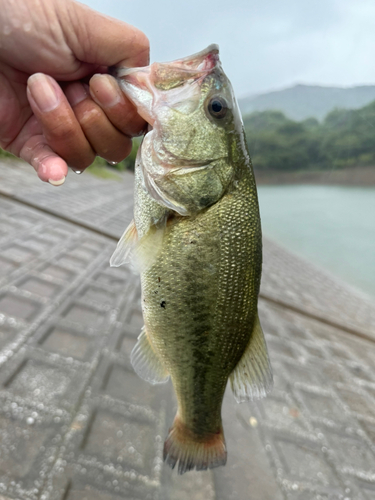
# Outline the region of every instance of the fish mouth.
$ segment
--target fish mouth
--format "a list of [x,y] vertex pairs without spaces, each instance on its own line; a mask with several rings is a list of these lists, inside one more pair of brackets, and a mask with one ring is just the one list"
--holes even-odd
[[161,63],[154,63],[149,66],[133,68],[111,68],[110,73],[117,78],[120,86],[126,95],[136,107],[141,117],[153,127],[156,119],[154,111],[155,105],[160,102],[171,107],[180,101],[180,89],[184,84],[196,82],[197,86],[189,86],[192,99],[199,94],[199,83],[220,64],[219,55],[219,48],[217,44],[212,44],[205,49],[192,55],[171,62]]
[[[149,66],[132,68],[122,67],[113,67],[109,68],[109,73],[117,79],[133,80],[129,77],[138,73],[150,72],[154,68],[155,86],[165,86],[166,80],[170,82],[175,81],[177,76],[181,77],[180,84],[189,79],[194,75],[208,73],[214,68],[219,61],[219,46],[216,44],[212,44],[201,51],[189,56],[172,61],[163,63],[154,63]],[[165,70],[168,74],[163,74]]]

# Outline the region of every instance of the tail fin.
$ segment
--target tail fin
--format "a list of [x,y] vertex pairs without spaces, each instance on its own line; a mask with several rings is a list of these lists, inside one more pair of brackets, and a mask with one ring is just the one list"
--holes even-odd
[[173,425],[170,429],[164,445],[163,459],[173,469],[178,461],[178,473],[183,474],[190,470],[206,470],[226,464],[227,458],[226,447],[222,427],[218,433],[209,435],[203,438],[194,437],[191,431],[179,419],[176,415]]

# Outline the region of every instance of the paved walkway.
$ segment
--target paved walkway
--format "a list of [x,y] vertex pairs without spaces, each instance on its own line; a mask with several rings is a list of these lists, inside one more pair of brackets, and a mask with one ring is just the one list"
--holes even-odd
[[236,405],[229,390],[224,399],[223,416],[229,456],[227,467],[202,473],[192,472],[181,477],[162,465],[163,441],[176,407],[170,384],[153,387],[136,377],[130,365],[129,354],[142,325],[139,281],[127,268],[111,269],[107,263],[118,238],[130,220],[132,208],[132,175],[123,173],[120,182],[70,174],[64,187],[56,189],[40,182],[27,166],[6,164],[0,166],[0,499],[123,500],[375,500],[375,306],[365,297],[270,242],[265,240],[265,261],[260,303],[260,316],[267,338],[275,376],[275,391],[261,403]]

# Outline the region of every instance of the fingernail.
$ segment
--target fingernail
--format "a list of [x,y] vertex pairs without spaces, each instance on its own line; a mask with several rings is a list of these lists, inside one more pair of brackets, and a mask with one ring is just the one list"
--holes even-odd
[[76,106],[77,104],[87,98],[87,93],[84,87],[81,83],[77,82],[72,84],[71,84],[66,88],[65,93],[68,100],[72,107]]
[[30,93],[36,104],[42,112],[48,112],[53,110],[57,107],[59,103],[59,99],[55,89],[49,77],[41,73],[37,73],[28,78],[28,88]]
[[51,185],[55,186],[59,186],[63,184],[65,181],[66,177],[64,176],[63,178],[59,180],[55,180],[49,179],[48,181]]
[[116,82],[113,78],[108,75],[97,74],[92,77],[90,81],[90,93],[92,98],[100,105],[104,107],[112,107],[117,104],[122,100],[121,92]]

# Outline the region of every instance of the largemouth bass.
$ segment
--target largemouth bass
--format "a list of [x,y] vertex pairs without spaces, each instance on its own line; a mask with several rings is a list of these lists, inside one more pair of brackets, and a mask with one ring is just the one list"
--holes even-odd
[[118,70],[117,75],[122,89],[150,125],[138,152],[135,170],[135,196],[134,219],[122,237],[111,260],[113,267],[133,260],[141,274],[143,315],[145,325],[131,356],[133,367],[140,376],[153,384],[165,382],[171,376],[178,402],[177,414],[164,444],[164,459],[173,468],[178,464],[179,474],[192,469],[202,470],[225,464],[227,455],[221,419],[221,408],[228,377],[237,402],[264,397],[272,385],[272,374],[265,341],[257,313],[257,302],[261,276],[262,254],[261,228],[256,187],[250,158],[247,150],[241,117],[231,85],[222,69],[216,44],[205,50],[192,56],[169,63],[155,63],[148,67]]

